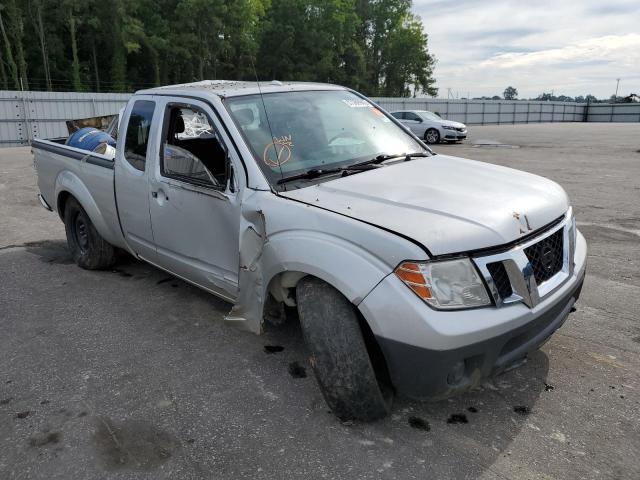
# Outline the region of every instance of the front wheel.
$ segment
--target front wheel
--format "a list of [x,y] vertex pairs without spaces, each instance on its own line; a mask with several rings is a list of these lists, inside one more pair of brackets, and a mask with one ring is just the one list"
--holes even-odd
[[437,129],[431,128],[425,132],[424,137],[425,141],[429,144],[435,144],[439,143],[440,139],[440,135]]
[[374,352],[377,346],[374,341],[369,340],[369,350],[359,322],[358,316],[352,304],[332,286],[314,277],[304,277],[296,287],[297,304],[301,326],[306,345],[310,352],[310,362],[326,402],[336,416],[342,420],[354,420],[371,421],[382,418],[389,413],[393,397],[393,392],[386,378],[386,366],[382,365],[381,352]]
[[94,226],[86,212],[75,198],[69,198],[65,204],[64,215],[64,220],[68,246],[75,262],[82,268],[92,270],[106,268],[114,264],[115,259],[115,252],[114,247],[101,237]]

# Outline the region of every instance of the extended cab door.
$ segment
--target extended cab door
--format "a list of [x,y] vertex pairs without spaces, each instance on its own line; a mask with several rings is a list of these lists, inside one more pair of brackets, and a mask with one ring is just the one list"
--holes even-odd
[[149,160],[157,156],[156,143],[153,138],[157,138],[157,128],[151,128],[157,123],[158,109],[152,96],[135,96],[125,109],[118,137],[117,156],[115,164],[115,195],[121,226],[128,245],[137,253],[146,257],[152,257],[155,251],[149,211],[149,193],[148,178],[154,162]]
[[231,175],[233,162],[237,173],[240,162],[228,148],[229,143],[214,112],[208,104],[195,100],[164,96],[161,107],[162,118],[157,158],[150,180],[150,213],[156,249],[156,264],[231,301],[237,296],[239,259],[240,197],[238,193],[237,179]]

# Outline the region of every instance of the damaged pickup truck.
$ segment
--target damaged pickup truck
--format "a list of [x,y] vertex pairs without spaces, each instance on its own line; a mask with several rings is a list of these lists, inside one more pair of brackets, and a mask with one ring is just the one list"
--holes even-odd
[[69,247],[78,266],[88,269],[108,268],[114,261],[115,250],[121,249],[234,304],[225,320],[255,333],[263,331],[263,320],[282,316],[286,306],[296,307],[312,366],[328,405],[339,418],[371,420],[387,415],[395,392],[421,399],[441,398],[477,385],[482,379],[518,364],[563,324],[579,295],[585,274],[586,242],[577,228],[570,203],[563,189],[550,180],[505,167],[436,154],[394,118],[354,91],[326,84],[205,81],[136,92],[121,113],[114,156],[65,145],[65,139],[33,140],[41,204],[57,212],[65,224]]

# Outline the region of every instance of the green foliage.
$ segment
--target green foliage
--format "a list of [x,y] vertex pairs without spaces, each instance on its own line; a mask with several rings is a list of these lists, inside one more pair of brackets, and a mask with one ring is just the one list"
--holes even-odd
[[518,92],[516,88],[509,86],[504,90],[503,95],[504,99],[507,100],[516,100],[518,96]]
[[433,77],[434,57],[429,54],[426,35],[420,19],[411,13],[411,0],[63,0],[56,2],[45,0],[1,0],[0,8],[0,88],[25,88],[55,90],[128,91],[160,85],[211,79],[255,80],[256,74],[262,80],[294,80],[338,83],[373,95],[404,96],[437,93]]

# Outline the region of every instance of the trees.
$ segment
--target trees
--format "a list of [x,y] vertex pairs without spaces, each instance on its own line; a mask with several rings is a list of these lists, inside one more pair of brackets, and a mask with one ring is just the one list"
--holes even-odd
[[505,100],[516,100],[518,95],[518,93],[517,89],[511,86],[509,86],[503,91],[503,96]]
[[438,92],[432,75],[436,59],[428,52],[428,37],[424,32],[421,20],[410,12],[411,0],[372,0],[357,2],[357,11],[361,21],[359,41],[366,56],[368,81],[364,90],[368,95],[407,96],[423,92],[434,97]]
[[256,73],[261,80],[300,80],[339,83],[373,95],[407,96],[425,93],[433,96],[437,92],[433,75],[435,60],[428,50],[428,39],[420,19],[411,13],[411,0],[110,0],[63,0],[56,2],[41,0],[1,0],[0,5],[0,88],[62,90],[127,91],[156,85],[218,78],[254,80]]

